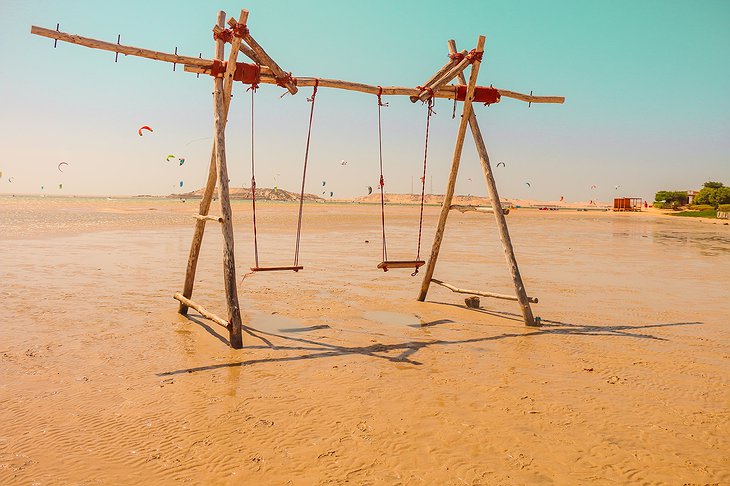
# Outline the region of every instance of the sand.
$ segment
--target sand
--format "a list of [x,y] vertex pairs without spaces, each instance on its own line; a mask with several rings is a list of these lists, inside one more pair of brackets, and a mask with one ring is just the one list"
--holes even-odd
[[[303,272],[247,276],[239,289],[244,319],[254,330],[244,336],[245,350],[230,350],[224,330],[192,313],[189,320],[179,315],[172,294],[181,289],[197,203],[179,201],[4,198],[0,198],[0,294],[4,307],[0,336],[0,484],[558,484],[613,483],[730,484],[730,298],[730,226],[654,215],[515,210],[507,217],[528,292],[541,300],[533,308],[546,325],[538,329],[523,328],[514,302],[482,299],[482,309],[466,309],[462,296],[434,286],[425,304],[414,301],[421,280],[405,271],[378,272],[374,267],[380,260],[378,207],[369,205],[307,204],[302,251]],[[435,276],[458,286],[510,293],[510,282],[491,215],[453,212]],[[264,203],[259,218],[263,264],[291,263],[296,205]],[[194,298],[224,315],[220,230],[211,223],[203,247]],[[389,208],[389,253],[394,257],[413,258],[418,208],[395,206]],[[253,262],[248,204],[235,201],[237,266],[242,274]],[[427,207],[423,251],[427,256],[439,208]]]

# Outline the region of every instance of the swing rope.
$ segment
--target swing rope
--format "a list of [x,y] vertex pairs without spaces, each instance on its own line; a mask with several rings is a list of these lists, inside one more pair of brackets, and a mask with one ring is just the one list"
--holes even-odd
[[[425,137],[425,142],[423,168],[423,173],[421,178],[422,186],[420,209],[418,242],[416,261],[420,260],[420,255],[422,235],[423,215],[425,200],[425,185],[427,165],[428,149],[430,122],[431,117],[434,112],[433,107],[433,98],[428,98],[427,115]],[[420,270],[417,266],[411,276],[416,276]]]
[[315,79],[315,82],[311,98],[306,99],[311,103],[311,105],[305,153],[303,168],[303,173],[300,194],[300,200],[298,217],[298,221],[294,260],[294,267],[298,267],[301,235],[304,196],[305,192],[305,185],[308,161],[311,135],[313,120],[313,115],[315,106],[315,102],[319,81],[319,79]]
[[382,261],[387,261],[387,250],[385,224],[384,201],[384,186],[383,163],[382,136],[381,107],[387,106],[387,103],[383,103],[381,98],[383,90],[382,86],[378,86],[379,90],[377,97],[378,109],[378,131],[379,153],[380,177],[379,184],[381,199],[381,211],[382,233]]
[[256,187],[255,174],[254,139],[254,103],[255,93],[258,87],[257,85],[253,85],[249,88],[251,91],[251,172],[252,176],[251,181],[252,207],[253,230],[254,240],[255,268],[259,268],[259,258],[257,236],[256,211],[256,196],[255,191]]

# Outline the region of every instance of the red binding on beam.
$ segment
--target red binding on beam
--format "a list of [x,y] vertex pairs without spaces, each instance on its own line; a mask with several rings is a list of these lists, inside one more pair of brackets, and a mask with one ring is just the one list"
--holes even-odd
[[[260,80],[260,67],[255,64],[237,62],[234,74],[234,81],[239,81],[245,84],[259,84]],[[226,71],[227,61],[214,60],[211,69],[210,75],[214,77],[222,77]]]
[[[486,104],[491,104],[499,102],[501,98],[499,91],[495,88],[491,87],[484,87],[476,86],[474,92],[473,102],[482,102]],[[456,101],[464,101],[466,97],[467,87],[466,85],[456,85]]]

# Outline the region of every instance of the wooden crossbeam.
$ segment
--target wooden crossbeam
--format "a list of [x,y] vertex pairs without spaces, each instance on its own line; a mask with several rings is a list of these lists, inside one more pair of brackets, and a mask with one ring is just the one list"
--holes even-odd
[[[488,207],[469,205],[460,205],[452,204],[450,207],[451,210],[457,210],[463,213],[471,211],[486,213],[494,213],[494,207]],[[510,212],[509,208],[507,208],[502,210],[506,216]]]
[[[31,26],[32,34],[86,47],[114,52],[166,62],[185,65],[185,71],[200,74],[210,74],[214,60],[203,58],[184,56],[98,40],[36,26]],[[296,87],[312,87],[318,79],[320,87],[333,88],[360,92],[377,95],[379,91],[379,86],[341,80],[311,77],[296,77]],[[526,94],[500,88],[496,88],[501,96],[531,103],[561,104],[565,102],[565,98],[561,96],[542,96]],[[402,96],[417,97],[422,93],[416,88],[392,86],[384,86],[382,95],[387,96]],[[265,84],[276,84],[276,74],[272,68],[265,63],[261,63],[261,82]],[[457,89],[453,86],[444,86],[434,90],[436,98],[443,98],[454,99]],[[219,26],[220,31],[224,28]]]

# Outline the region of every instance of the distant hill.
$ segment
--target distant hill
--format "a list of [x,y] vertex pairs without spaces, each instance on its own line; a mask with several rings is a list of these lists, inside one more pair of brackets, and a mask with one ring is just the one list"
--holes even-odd
[[[262,188],[256,187],[256,199],[270,201],[299,201],[299,194],[290,192],[283,189]],[[230,187],[229,191],[232,199],[243,199],[248,200],[252,199],[251,188]],[[172,194],[168,197],[200,198],[204,192],[204,187],[192,192],[177,194]],[[304,201],[320,202],[324,202],[324,198],[311,194],[304,194]],[[216,192],[214,197],[218,197]]]

